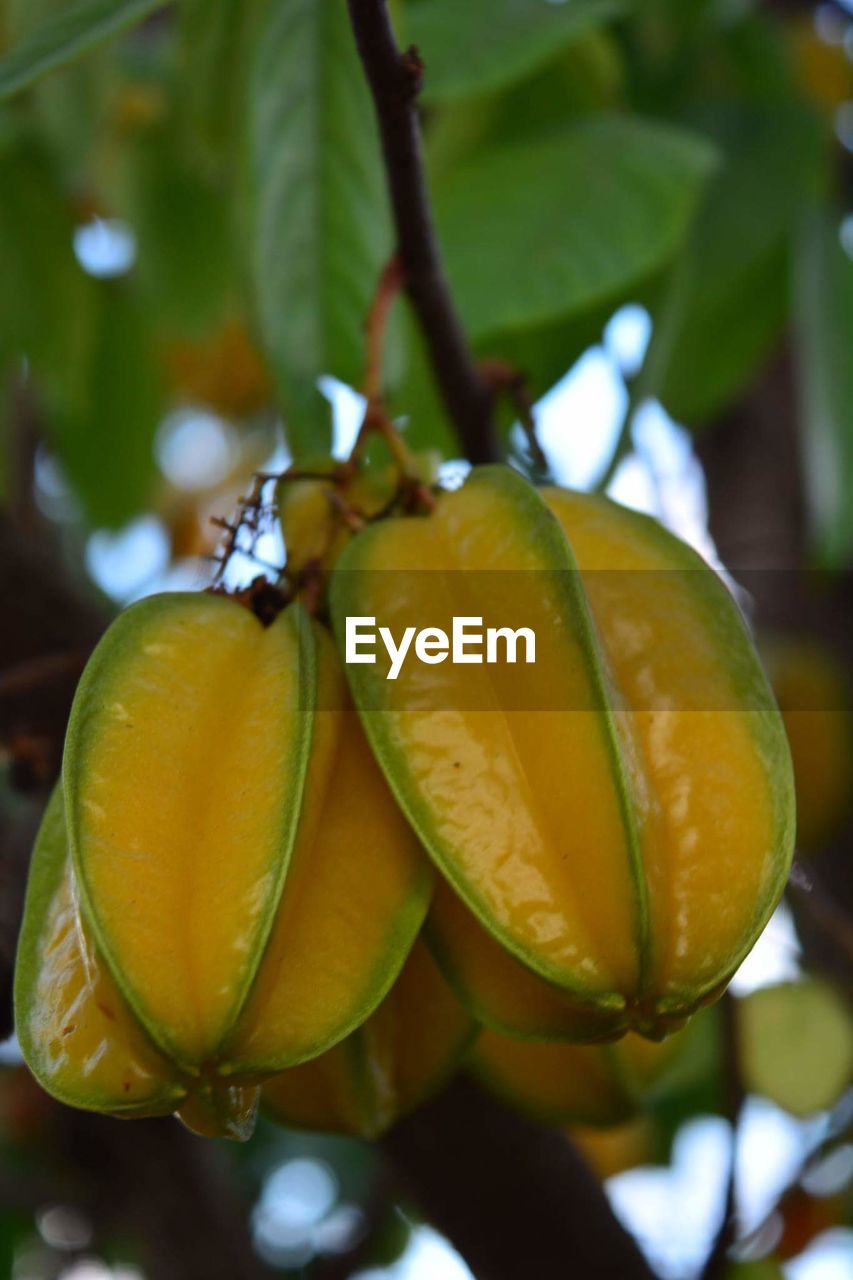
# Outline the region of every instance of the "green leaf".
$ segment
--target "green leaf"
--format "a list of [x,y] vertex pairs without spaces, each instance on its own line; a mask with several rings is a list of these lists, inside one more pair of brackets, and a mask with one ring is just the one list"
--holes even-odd
[[[534,400],[538,400],[565,375],[587,350],[601,341],[605,326],[616,308],[627,297],[587,309],[575,315],[540,326],[491,334],[477,348],[480,355],[505,361],[524,376],[527,390]],[[633,291],[630,301],[640,301],[639,292]]]
[[328,407],[316,389],[316,378],[325,373],[359,386],[363,367],[363,324],[381,269],[392,248],[384,181],[371,104],[349,25],[345,0],[273,0],[260,27],[250,81],[249,124],[249,177],[252,201],[252,270],[260,330],[279,381],[289,443],[297,456],[325,451],[329,443]]
[[561,4],[540,0],[423,0],[418,0],[406,12],[405,39],[415,42],[426,63],[425,98],[427,102],[449,100],[496,89],[520,79],[551,58],[590,27],[612,20],[626,10],[629,0],[562,0]]
[[165,405],[164,378],[153,347],[150,326],[129,278],[115,280],[92,281],[93,303],[85,338],[85,349],[78,365],[76,385],[67,392],[51,416],[51,428],[64,471],[91,524],[116,528],[147,505],[157,476],[153,442]]
[[192,148],[224,169],[232,158],[245,103],[249,53],[256,25],[265,7],[265,0],[183,0],[178,13],[178,90]]
[[789,313],[788,252],[792,231],[818,179],[823,148],[822,133],[809,110],[791,104],[770,109],[746,109],[740,106],[715,107],[694,117],[720,146],[725,162],[710,184],[687,249],[677,269],[670,294],[658,316],[649,359],[657,362],[657,385],[651,389],[677,419],[695,426],[718,412],[740,392],[772,350]]
[[[105,121],[111,115],[115,88],[111,50],[103,44],[80,62],[73,63],[40,80],[30,88],[26,103],[27,119],[46,147],[54,154],[67,187],[87,189],[91,181],[91,162]],[[8,0],[8,22],[5,47],[11,49],[22,44],[68,8],[62,0]]]
[[408,301],[403,302],[400,330],[404,352],[402,375],[398,383],[389,389],[387,403],[392,414],[402,418],[406,444],[411,451],[435,450],[444,458],[458,457],[461,451],[454,427],[445,411],[432,372],[424,340]]
[[740,1002],[738,1010],[742,1070],[746,1087],[767,1097],[794,1115],[804,1116],[832,1106],[848,1086],[853,1076],[853,1022],[843,1000],[825,983],[810,979],[799,983],[787,983],[757,990]]
[[74,227],[71,210],[57,180],[56,173],[42,147],[22,137],[0,155],[0,278],[0,353],[13,361],[26,357],[40,381],[46,381],[51,388],[72,378],[79,353],[81,329],[85,326],[91,284],[75,259],[72,239]]
[[221,321],[230,302],[239,295],[233,210],[230,189],[195,163],[172,117],[130,138],[118,159],[114,196],[116,212],[127,218],[138,240],[137,277],[166,336],[201,337]]
[[795,264],[795,327],[801,411],[811,515],[820,549],[831,564],[845,564],[853,551],[853,504],[849,501],[853,479],[853,262],[839,241],[839,217],[826,212],[815,212],[806,219]]
[[766,1258],[748,1262],[734,1262],[725,1273],[725,1280],[784,1280],[784,1273],[780,1265],[773,1258]]
[[10,501],[10,473],[11,455],[13,446],[9,418],[10,401],[13,391],[13,371],[5,360],[2,352],[0,352],[0,509]]
[[26,87],[51,70],[66,64],[98,43],[130,27],[165,4],[167,0],[79,0],[54,16],[0,61],[0,100],[6,99]]
[[162,374],[151,347],[151,329],[130,279],[97,281],[83,273],[73,253],[71,212],[52,167],[40,148],[22,141],[0,158],[0,280],[0,361],[13,362],[26,357],[46,410],[45,417],[65,473],[90,522],[117,527],[144,505],[156,475],[152,444],[163,406]]
[[579,36],[567,49],[534,74],[504,90],[468,99],[462,111],[452,105],[435,109],[426,115],[426,140],[428,167],[433,178],[445,174],[455,166],[467,164],[480,150],[518,142],[526,143],[549,132],[565,132],[582,112],[617,109],[624,95],[624,55],[612,32],[604,28],[593,28]]
[[531,327],[590,308],[616,297],[666,263],[678,251],[689,225],[701,186],[713,164],[713,151],[703,140],[680,130],[635,119],[603,116],[587,119],[561,136],[485,153],[441,184],[435,192],[435,209],[451,282],[470,335],[476,340],[492,332]]

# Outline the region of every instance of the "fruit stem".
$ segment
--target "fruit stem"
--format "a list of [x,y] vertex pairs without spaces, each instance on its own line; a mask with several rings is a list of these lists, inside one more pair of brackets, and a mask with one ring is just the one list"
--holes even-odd
[[425,176],[417,102],[424,69],[416,48],[399,51],[385,0],[348,0],[351,23],[376,112],[405,288],[419,322],[442,399],[468,460],[475,464],[497,461],[501,456],[493,419],[493,396],[472,357],[446,279],[433,224]]
[[369,406],[382,400],[382,386],[383,356],[388,320],[393,302],[403,286],[404,276],[399,256],[395,254],[388,262],[381,273],[376,292],[365,322],[366,350],[366,363],[363,387],[363,394]]

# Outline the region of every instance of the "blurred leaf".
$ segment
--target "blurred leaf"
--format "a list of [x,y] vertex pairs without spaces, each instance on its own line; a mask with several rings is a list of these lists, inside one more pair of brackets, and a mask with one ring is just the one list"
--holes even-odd
[[477,344],[477,349],[483,356],[503,360],[524,375],[527,387],[534,400],[538,400],[565,375],[588,349],[602,342],[605,326],[619,306],[630,301],[645,306],[651,284],[645,283],[630,290],[576,314],[539,326],[489,334]]
[[451,105],[428,113],[426,138],[428,165],[433,179],[444,176],[455,166],[466,164],[481,148],[531,140],[550,131],[566,131],[581,112],[616,107],[621,99],[624,81],[623,54],[611,31],[604,28],[594,28],[583,33],[553,60],[522,81],[500,92],[484,94],[466,101],[464,112]]
[[0,61],[0,100],[10,97],[52,69],[66,64],[96,44],[124,30],[164,5],[167,0],[78,0],[57,13]]
[[389,389],[387,404],[392,414],[405,418],[404,431],[406,445],[413,451],[436,449],[444,459],[459,456],[460,448],[454,428],[445,411],[430,367],[427,350],[417,322],[406,299],[402,305],[400,329],[405,353],[402,377],[397,385]]
[[72,240],[74,225],[69,204],[58,184],[54,170],[42,147],[21,137],[0,154],[0,272],[0,357],[28,359],[38,376],[53,383],[66,381],[72,376],[79,349],[81,328],[86,314],[91,284],[75,259]]
[[349,26],[345,0],[273,0],[259,32],[250,85],[249,160],[253,207],[251,237],[253,274],[261,332],[280,384],[288,441],[297,456],[328,449],[330,434],[328,406],[315,387],[318,376],[328,372],[355,386],[361,381],[363,360],[363,323],[382,266],[392,248],[382,168],[369,97]]
[[484,153],[436,188],[436,215],[452,284],[470,335],[476,339],[488,333],[537,325],[606,302],[648,275],[676,253],[689,224],[701,185],[713,163],[713,151],[703,140],[679,130],[630,118],[598,117],[585,120],[563,136]]
[[[53,156],[58,168],[68,182],[83,187],[87,179],[86,167],[96,142],[96,134],[108,113],[108,59],[111,51],[105,44],[90,53],[82,63],[75,63],[39,80],[26,95],[26,109],[29,121]],[[64,0],[7,0],[8,10],[7,49],[20,44],[68,7]]]
[[8,363],[25,357],[32,369],[36,388],[45,405],[47,423],[70,483],[92,523],[117,526],[141,507],[148,496],[155,475],[152,442],[162,408],[161,374],[152,351],[150,327],[129,279],[97,281],[83,272],[73,252],[73,214],[48,159],[39,147],[22,138],[0,158],[0,280],[0,354]]
[[748,1262],[738,1262],[731,1264],[725,1273],[725,1280],[784,1280],[784,1272],[779,1264],[772,1257]]
[[786,983],[756,990],[738,1004],[741,1065],[746,1088],[767,1097],[794,1115],[805,1116],[833,1105],[853,1080],[853,1020],[844,1002],[829,986],[812,979],[796,983]]
[[720,1114],[725,1106],[722,1084],[723,1066],[721,1019],[719,1005],[711,1005],[695,1016],[685,1040],[683,1051],[676,1060],[663,1088],[652,1097],[649,1110],[653,1121],[655,1162],[667,1164],[671,1159],[673,1142],[684,1124],[698,1114]]
[[[757,104],[781,103],[801,97],[796,86],[797,68],[788,36],[790,20],[783,25],[771,13],[750,11],[745,8],[740,21],[721,23],[723,67],[718,64],[715,68],[718,92],[721,80],[731,97],[738,96]],[[804,12],[801,18],[814,28],[813,15]]]
[[799,212],[818,182],[823,154],[823,133],[811,112],[791,103],[785,108],[749,110],[739,106],[716,106],[694,118],[720,146],[726,161],[710,184],[687,249],[677,268],[669,298],[664,301],[648,358],[657,363],[656,386],[652,390],[676,419],[695,426],[719,411],[737,395],[767,357],[786,320],[789,298],[787,252]]
[[546,3],[542,0],[444,0],[417,0],[406,11],[405,37],[417,45],[426,63],[425,98],[427,102],[448,100],[491,90],[520,79],[551,57],[593,25],[604,23],[625,11],[630,0],[564,0],[560,3]]
[[223,182],[202,172],[181,144],[183,140],[173,118],[168,119],[128,140],[120,157],[120,174],[115,195],[118,200],[117,211],[131,224],[138,242],[137,275],[159,323],[170,335],[199,336],[220,320],[239,287],[231,194]]
[[9,407],[12,390],[13,370],[6,364],[0,352],[0,508],[10,500],[10,469],[12,444],[10,436]]
[[360,1268],[364,1264],[365,1269],[384,1269],[393,1267],[402,1257],[410,1243],[413,1229],[411,1222],[396,1205],[392,1205],[373,1231],[372,1236],[360,1247],[359,1264]]
[[853,552],[853,507],[849,501],[853,480],[853,266],[850,255],[843,249],[839,239],[839,219],[828,213],[816,213],[807,218],[798,248],[795,277],[797,353],[805,461],[812,517],[822,553],[834,564],[845,564]]
[[792,69],[777,16],[756,12],[757,5],[728,0],[696,0],[686,5],[683,0],[647,0],[633,8],[624,28],[624,43],[632,86],[632,98],[637,110],[681,118],[690,105],[714,97],[755,101],[785,100],[793,94]]
[[78,366],[75,386],[53,413],[50,424],[63,468],[92,525],[117,528],[147,504],[156,478],[153,440],[164,409],[164,377],[151,345],[151,330],[129,278],[93,282],[94,304],[88,329],[86,350]]
[[178,12],[178,84],[187,121],[191,130],[190,141],[195,149],[219,164],[227,164],[233,157],[233,147],[241,125],[245,102],[249,52],[254,31],[267,0],[184,0]]

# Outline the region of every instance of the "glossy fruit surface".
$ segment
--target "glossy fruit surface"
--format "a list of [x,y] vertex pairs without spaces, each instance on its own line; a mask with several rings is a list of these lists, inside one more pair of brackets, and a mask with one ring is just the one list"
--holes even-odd
[[813,640],[778,637],[763,647],[763,653],[782,714],[793,760],[797,807],[797,845],[802,852],[809,852],[824,846],[837,834],[849,812],[853,790],[853,718],[851,714],[849,681],[838,660],[825,646]]
[[[430,885],[429,871],[370,754],[348,699],[331,640],[296,607],[286,609],[266,630],[250,612],[222,596],[177,594],[146,599],[118,619],[93,655],[77,691],[64,756],[64,801],[55,799],[38,843],[51,849],[34,862],[18,968],[17,1017],[29,1063],[47,1089],[80,1106],[113,1111],[127,1108],[124,1066],[141,1050],[168,1064],[166,1080],[188,1095],[183,1114],[203,1132],[227,1128],[243,1109],[242,1087],[325,1050],[370,1015],[396,977],[425,913]],[[55,1009],[82,1006],[93,1029],[56,1052],[59,1021],[41,995],[47,983],[55,992]],[[87,1037],[94,1036],[121,1076],[97,1084],[88,1075]],[[116,1020],[103,1023],[99,983],[106,983]],[[158,1112],[171,1110],[169,1097],[152,1101]]]
[[[536,636],[536,663],[407,665],[394,682],[386,678],[390,664],[350,665],[346,673],[368,735],[392,788],[429,853],[479,923],[522,967],[521,976],[544,979],[569,1000],[565,1038],[599,1039],[632,1028],[654,1037],[665,1034],[721,989],[751,946],[778,899],[792,857],[793,813],[790,760],[778,710],[737,607],[721,581],[693,552],[653,522],[597,497],[552,489],[539,493],[507,468],[476,469],[459,491],[440,495],[433,515],[371,525],[352,540],[332,578],[331,601],[339,641],[348,615],[372,616],[398,636],[406,626],[450,628],[454,616],[478,617],[486,627],[528,627]],[[527,1024],[523,992],[515,1034],[541,1035],[542,1010]],[[471,948],[464,940],[454,950],[470,960]],[[444,952],[453,950],[447,925]]]
[[324,456],[286,473],[277,486],[276,499],[287,556],[288,573],[294,578],[311,566],[327,568],[334,564],[352,536],[353,528],[346,517],[348,511],[360,518],[368,518],[380,510],[394,493],[394,474],[391,468],[378,472],[356,470],[344,480],[346,466],[334,458]]
[[368,1021],[327,1053],[274,1078],[263,1087],[262,1102],[273,1117],[290,1126],[375,1137],[439,1089],[459,1063],[474,1038],[476,1025],[447,987],[423,943],[417,941],[392,991]]
[[595,1127],[619,1125],[636,1115],[645,1099],[679,1055],[679,1037],[674,1037],[657,1045],[630,1033],[617,1043],[605,1045],[582,1045],[527,1043],[486,1031],[481,1035],[472,1053],[471,1068],[481,1081],[500,1096],[534,1118],[547,1123],[576,1123]]
[[307,460],[284,474],[276,488],[276,500],[287,557],[287,575],[296,584],[306,570],[330,570],[361,525],[378,517],[396,501],[403,501],[416,485],[429,486],[435,478],[439,461],[430,450],[406,458],[407,471],[403,474],[400,463],[389,462],[381,466],[368,466],[357,460],[349,463],[327,456]]

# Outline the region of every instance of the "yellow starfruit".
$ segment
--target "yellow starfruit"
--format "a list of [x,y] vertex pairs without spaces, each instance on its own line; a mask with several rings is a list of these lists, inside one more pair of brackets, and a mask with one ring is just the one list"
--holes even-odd
[[[651,1037],[666,1035],[720,991],[750,949],[781,895],[792,855],[794,819],[791,763],[779,712],[738,607],[720,578],[692,551],[655,522],[597,496],[534,487],[505,467],[476,468],[461,489],[439,496],[432,515],[382,521],[361,531],[348,545],[332,575],[330,599],[339,646],[346,650],[348,618],[370,618],[390,635],[449,633],[456,618],[474,619],[498,638],[524,629],[535,636],[535,659],[492,661],[469,657],[465,666],[420,648],[429,658],[396,667],[377,645],[373,661],[348,662],[346,674],[368,736],[392,789],[427,850],[468,912],[438,911],[429,928],[447,972],[480,1016],[514,1034],[600,1040],[634,1030]],[[495,954],[502,948],[508,962],[499,973]]]
[[17,968],[16,1019],[25,1058],[41,1083],[64,1102],[119,1114],[173,1112],[200,1131],[243,1135],[250,1128],[260,1080],[326,1050],[370,1016],[394,981],[420,927],[431,891],[429,871],[369,752],[348,696],[330,637],[297,606],[287,607],[266,629],[249,610],[220,595],[175,593],[146,599],[120,616],[97,647],[76,693],[63,760],[63,789],[51,802],[34,855]]
[[547,1124],[579,1124],[592,1127],[619,1126],[638,1114],[642,1106],[677,1061],[682,1033],[658,1044],[631,1033],[612,1045],[582,1045],[523,1042],[488,1030],[481,1034],[471,1054],[471,1070],[486,1087],[531,1117]]
[[394,987],[370,1019],[327,1053],[270,1080],[262,1089],[262,1103],[273,1117],[292,1127],[342,1133],[369,1138],[376,1137],[439,1090],[459,1064],[473,1040],[477,1030],[475,1022],[454,997],[422,942],[416,942]]
[[815,639],[774,636],[762,649],[776,696],[779,702],[792,755],[797,803],[797,846],[802,853],[810,853],[829,843],[843,826],[850,810],[853,778],[853,717],[851,713],[851,693],[846,673],[832,652]]

